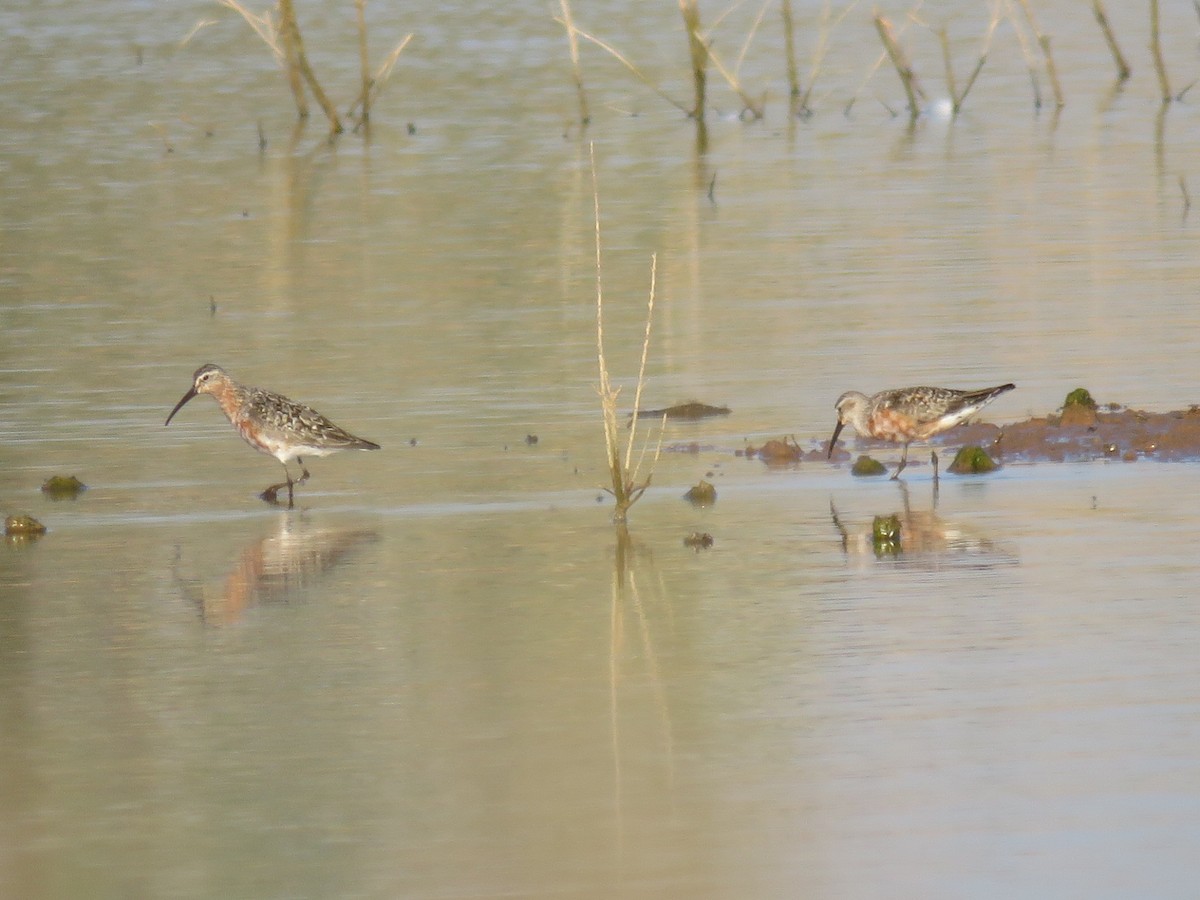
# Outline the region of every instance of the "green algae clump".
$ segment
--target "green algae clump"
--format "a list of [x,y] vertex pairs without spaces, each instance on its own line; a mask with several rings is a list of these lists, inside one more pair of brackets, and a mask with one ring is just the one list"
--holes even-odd
[[1073,390],[1067,395],[1064,403],[1062,415],[1059,421],[1060,427],[1074,427],[1093,428],[1098,424],[1097,404],[1088,391],[1084,388],[1078,388]]
[[978,474],[990,472],[997,468],[995,461],[981,448],[977,446],[968,446],[959,450],[949,468],[950,472],[957,474]]
[[73,499],[87,489],[86,485],[73,475],[69,476],[55,475],[45,481],[41,487],[41,491],[53,499]]
[[887,470],[883,464],[876,460],[866,455],[862,455],[856,460],[851,469],[852,476],[859,477],[871,477],[885,474]]
[[1087,389],[1083,388],[1076,388],[1067,394],[1064,404],[1064,408],[1077,405],[1084,406],[1093,409],[1097,408],[1097,404],[1092,397]]
[[716,491],[714,486],[709,482],[701,480],[698,484],[692,487],[685,493],[684,498],[690,503],[696,506],[705,507],[710,506],[716,502]]

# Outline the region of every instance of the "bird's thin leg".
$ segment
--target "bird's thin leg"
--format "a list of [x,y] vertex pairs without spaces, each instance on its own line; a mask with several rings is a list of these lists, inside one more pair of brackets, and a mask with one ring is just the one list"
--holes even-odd
[[304,483],[310,478],[310,474],[299,457],[295,458],[302,471],[301,477],[294,482],[297,485]]
[[909,444],[906,442],[903,446],[902,457],[899,465],[892,477],[891,480],[896,480],[907,464],[907,456]]
[[939,462],[936,450],[932,450],[931,453],[931,462],[933,469],[933,477],[935,484],[938,480],[938,470]]

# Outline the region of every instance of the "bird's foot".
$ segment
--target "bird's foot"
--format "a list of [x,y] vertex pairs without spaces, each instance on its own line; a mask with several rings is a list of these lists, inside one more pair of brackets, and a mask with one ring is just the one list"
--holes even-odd
[[282,505],[278,498],[278,493],[280,489],[287,488],[288,494],[287,508],[292,509],[294,504],[293,497],[293,485],[299,482],[293,482],[289,480],[269,486],[260,493],[259,497],[264,501],[273,505]]

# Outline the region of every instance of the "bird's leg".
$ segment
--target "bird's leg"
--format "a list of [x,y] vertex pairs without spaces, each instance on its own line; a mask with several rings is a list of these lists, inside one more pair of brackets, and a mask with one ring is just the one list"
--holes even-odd
[[936,450],[931,450],[931,462],[933,469],[933,479],[936,485],[938,479],[938,470],[939,462]]
[[909,444],[906,442],[903,446],[902,457],[899,465],[892,477],[891,480],[896,480],[907,464],[907,456]]
[[297,485],[304,483],[310,478],[310,474],[299,457],[295,458],[302,471],[302,476],[293,483]]

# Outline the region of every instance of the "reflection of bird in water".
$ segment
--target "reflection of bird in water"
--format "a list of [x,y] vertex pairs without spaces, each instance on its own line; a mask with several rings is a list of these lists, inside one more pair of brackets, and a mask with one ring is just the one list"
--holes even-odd
[[284,602],[316,583],[336,567],[345,563],[353,551],[377,539],[377,532],[366,529],[325,529],[307,530],[285,520],[277,532],[269,536],[253,541],[244,548],[224,581],[223,589],[218,596],[207,596],[201,587],[200,596],[192,596],[205,622],[225,624],[238,620],[246,609],[255,604]]
[[[931,387],[916,387],[882,391],[870,396],[857,391],[844,392],[835,403],[838,420],[830,442],[827,457],[831,457],[838,437],[845,425],[851,424],[860,435],[903,444],[902,459],[892,478],[896,479],[906,465],[909,444],[916,440],[925,441],[964,422],[997,397],[1016,386],[1010,383],[991,388],[969,391]],[[935,480],[937,476],[937,456],[935,451],[932,456]]]
[[861,530],[852,530],[846,526],[831,499],[830,510],[833,523],[841,538],[843,550],[848,558],[894,557],[904,565],[916,564],[922,567],[935,567],[943,562],[954,562],[984,568],[1016,564],[1016,558],[989,539],[968,533],[965,529],[944,520],[937,512],[937,494],[933,494],[933,506],[928,510],[912,510],[907,486],[900,482],[904,510],[894,515],[899,523],[899,536],[894,543],[877,541],[874,528],[870,524]]
[[[219,366],[207,363],[194,373],[192,387],[179,401],[166,419],[168,426],[174,415],[197,394],[211,394],[242,438],[254,448],[277,459],[284,465],[286,481],[269,487],[262,492],[263,499],[273,503],[280,488],[287,487],[289,508],[293,501],[293,486],[306,482],[310,476],[302,461],[302,456],[325,456],[343,449],[377,450],[379,445],[352,435],[312,409],[273,392],[237,383]],[[293,459],[301,466],[302,474],[299,479],[292,479],[286,464]]]

